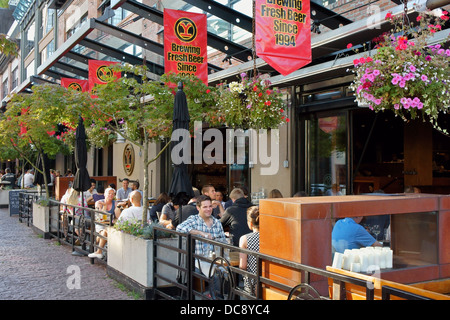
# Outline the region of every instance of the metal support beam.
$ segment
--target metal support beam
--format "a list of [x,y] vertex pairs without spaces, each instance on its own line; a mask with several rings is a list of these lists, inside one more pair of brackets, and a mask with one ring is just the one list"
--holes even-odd
[[207,0],[184,0],[184,2],[188,3],[209,13],[221,19],[239,27],[251,33],[252,31],[252,18],[246,15],[227,6],[221,4],[215,1]]
[[164,56],[164,48],[163,44],[161,44],[130,32],[123,29],[118,28],[103,22],[96,20],[94,26],[95,29],[99,30],[125,41],[136,45],[160,55]]
[[[251,56],[251,49],[216,35],[216,34],[207,31],[208,42],[208,46],[209,46],[226,54],[237,59],[245,62],[248,61],[248,56]],[[163,12],[133,0],[111,0],[111,8],[116,9],[120,7],[139,15],[163,26]]]
[[87,69],[84,69],[59,61],[52,65],[55,67],[69,72],[85,78],[88,78],[88,73]]
[[[93,50],[97,51],[120,61],[127,62],[134,65],[142,65],[142,58],[137,57],[133,55],[118,50],[114,48],[94,41],[89,39],[84,39],[80,41],[80,44]],[[155,63],[151,62],[147,60],[147,66],[149,67],[149,71],[155,74],[160,75],[164,74],[164,67]]]

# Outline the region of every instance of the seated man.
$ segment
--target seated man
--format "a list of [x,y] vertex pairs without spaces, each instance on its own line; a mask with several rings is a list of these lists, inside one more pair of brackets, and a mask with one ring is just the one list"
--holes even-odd
[[[220,221],[212,216],[213,207],[212,206],[212,201],[210,197],[205,195],[201,195],[197,199],[196,205],[199,212],[198,215],[191,215],[183,222],[177,226],[176,231],[198,235],[205,238],[226,243],[226,238]],[[213,250],[213,245],[199,241],[195,241],[195,250],[196,254],[205,256],[206,258],[209,254],[210,250]],[[209,276],[209,269],[211,265],[209,262],[196,259],[195,266],[196,264],[196,270],[202,272],[204,275]],[[220,280],[217,274],[214,274],[213,278],[213,289],[211,293],[214,298],[215,293],[219,291],[220,284]]]
[[[191,215],[183,222],[177,226],[176,231],[198,235],[205,238],[219,241],[226,242],[226,238],[220,221],[212,216],[212,211],[213,211],[211,198],[208,196],[202,195],[197,198],[196,206],[199,212],[198,215]],[[196,253],[200,255],[206,256],[209,252],[211,245],[200,241],[196,241]]]
[[117,222],[142,220],[142,217],[141,194],[138,190],[134,190],[136,191],[131,192],[130,197],[131,206],[125,209],[121,212]]
[[381,244],[374,239],[364,227],[359,224],[363,217],[349,217],[337,221],[332,231],[332,247],[334,252],[344,253],[345,249],[358,249],[362,247],[373,246],[381,246]]
[[12,189],[15,187],[16,181],[15,175],[12,173],[10,168],[6,168],[5,170],[5,174],[2,176],[0,181],[5,183],[5,185],[2,185],[2,188],[6,190],[11,189]]

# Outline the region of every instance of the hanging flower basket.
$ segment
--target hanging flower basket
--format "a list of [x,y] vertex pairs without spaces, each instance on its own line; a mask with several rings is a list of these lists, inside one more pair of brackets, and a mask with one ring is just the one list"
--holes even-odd
[[448,113],[450,101],[450,50],[444,48],[441,44],[429,45],[429,41],[436,32],[441,30],[442,26],[448,19],[448,13],[444,10],[441,16],[435,18],[428,13],[422,13],[416,18],[417,25],[412,24],[404,31],[398,28],[399,18],[394,18],[389,12],[386,17],[394,24],[393,32],[381,35],[377,53],[371,57],[364,57],[354,60],[354,69],[355,77],[351,86],[355,93],[356,99],[359,104],[368,105],[370,109],[376,112],[387,110],[391,110],[406,121],[420,117],[431,122],[435,128],[448,135],[447,130],[439,127],[437,122],[439,113]]
[[271,84],[269,80],[260,75],[255,78],[248,77],[246,73],[240,73],[241,81],[235,81],[228,84],[222,84],[218,86],[218,97],[217,104],[225,119],[226,125],[234,128],[251,129],[274,129],[289,121],[285,114],[284,103],[281,92],[270,89]]

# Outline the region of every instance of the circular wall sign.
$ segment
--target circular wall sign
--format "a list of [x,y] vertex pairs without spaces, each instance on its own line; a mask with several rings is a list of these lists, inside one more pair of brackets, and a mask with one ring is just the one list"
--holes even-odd
[[131,144],[127,144],[124,149],[123,154],[123,166],[125,173],[129,176],[133,173],[135,162],[135,155],[133,147]]

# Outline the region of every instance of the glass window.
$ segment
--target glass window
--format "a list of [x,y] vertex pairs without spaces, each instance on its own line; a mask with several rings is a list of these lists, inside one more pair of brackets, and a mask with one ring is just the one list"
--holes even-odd
[[306,172],[307,178],[307,193],[313,196],[324,195],[345,195],[347,182],[347,159],[346,155],[347,145],[347,115],[345,113],[332,116],[328,115],[307,121],[307,168]]
[[24,56],[26,56],[34,49],[35,29],[35,22],[33,21],[27,28],[25,32],[25,41]]
[[55,11],[57,11],[54,9],[49,9],[47,10],[46,25],[46,32],[49,32],[54,26]]
[[391,247],[394,252],[394,268],[400,268],[430,264],[436,264],[438,255],[438,214],[435,212],[426,212],[424,213],[412,213],[391,215],[391,219],[392,223],[391,228]]
[[3,82],[2,87],[2,99],[3,99],[7,96],[9,92],[8,83],[8,79],[7,79]]

